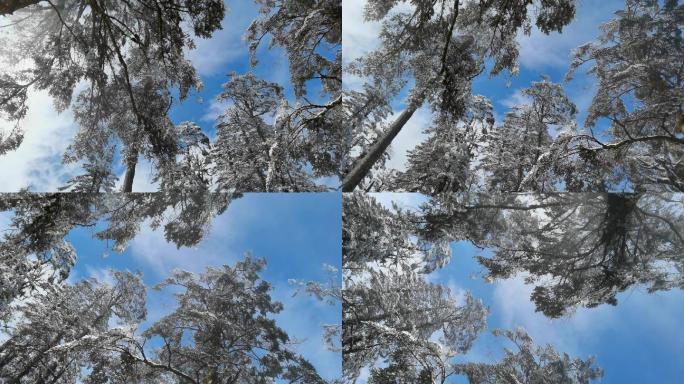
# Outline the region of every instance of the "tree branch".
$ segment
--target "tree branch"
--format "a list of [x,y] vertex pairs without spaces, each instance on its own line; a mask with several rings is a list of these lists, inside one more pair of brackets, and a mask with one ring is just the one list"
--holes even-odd
[[19,10],[30,6],[38,4],[41,0],[0,0],[0,16],[10,15]]

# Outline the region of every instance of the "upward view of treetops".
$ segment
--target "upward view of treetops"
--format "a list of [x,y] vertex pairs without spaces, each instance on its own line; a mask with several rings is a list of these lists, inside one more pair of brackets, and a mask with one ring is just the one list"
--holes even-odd
[[[196,46],[220,33],[231,10],[230,0],[133,1],[86,0],[18,1],[6,0],[0,6],[1,41],[0,110],[4,130],[0,143],[2,155],[22,147],[22,137],[32,131],[49,129],[24,119],[31,113],[32,101],[40,91],[50,97],[56,111],[69,114],[78,128],[59,158],[67,166],[79,168],[60,184],[61,189],[80,192],[132,191],[137,169],[142,160],[152,168],[151,180],[160,190],[209,188],[218,191],[311,191],[327,189],[322,178],[337,176],[341,159],[340,145],[343,136],[341,122],[341,2],[289,0],[236,3],[257,15],[244,31],[234,31],[235,36],[245,36],[240,49],[248,66],[224,68],[223,90],[209,96],[225,107],[203,129],[198,121],[178,121],[171,115],[202,90],[203,82],[190,57]],[[276,60],[286,63],[289,73],[281,84],[262,79],[255,74],[261,56],[268,56],[266,65],[274,66]],[[277,60],[267,55],[270,48],[278,50]],[[203,55],[220,55],[206,50]]]
[[[1,153],[18,163],[22,146],[48,151],[44,157],[32,157],[23,186],[84,192],[131,191],[142,167],[149,189],[204,188],[220,192],[345,190],[439,192],[682,191],[684,127],[682,85],[682,29],[684,6],[675,0],[611,0],[597,8],[573,1],[443,1],[347,0],[350,15],[363,14],[364,22],[352,18],[342,31],[342,1],[181,1],[6,1],[0,9],[3,66],[0,73]],[[224,49],[239,58],[214,68],[223,78],[204,70],[206,56],[226,53],[201,49],[242,18],[230,9],[250,10],[255,20],[231,34],[240,42]],[[33,117],[31,105],[44,99],[75,128],[60,136],[61,151],[39,140],[55,123]],[[529,66],[528,62],[544,60],[541,48],[570,41],[575,45],[548,59],[554,66]],[[63,165],[37,181],[36,171],[58,159]],[[273,66],[286,65],[287,75],[275,76]],[[342,38],[349,42],[343,61]]]
[[[209,222],[197,223],[201,228],[185,227],[183,217],[159,210],[156,194],[50,194],[0,194],[3,237],[0,241],[0,381],[15,383],[301,383],[336,383],[338,356],[335,331],[340,321],[339,303],[301,306],[316,303],[298,292],[303,291],[296,279],[317,280],[327,276],[339,261],[337,201],[324,197],[316,200],[322,213],[305,212],[306,199],[294,197],[288,200],[246,198],[231,206],[230,215],[208,217],[215,231],[208,231]],[[295,205],[301,212],[286,220],[250,220],[248,212],[281,211],[288,205]],[[233,254],[238,243],[264,253],[266,257]],[[331,229],[314,241],[303,238],[302,234],[321,226]],[[290,227],[266,237],[260,230],[284,225]],[[306,292],[315,293],[315,284],[303,285]],[[165,229],[158,235],[152,230],[161,224]],[[243,240],[227,240],[238,232]],[[272,250],[257,244],[273,242]],[[328,272],[318,273],[326,263]],[[225,225],[236,228],[226,233]],[[293,281],[282,280],[282,274]]]
[[[297,211],[307,212],[311,196],[301,195],[285,204],[269,202],[264,196],[248,195],[231,202],[227,213],[207,206],[169,209],[160,194],[44,194],[22,193],[1,195],[3,233],[0,252],[0,376],[21,383],[48,381],[57,383],[258,382],[327,383],[495,383],[592,383],[603,377],[615,379],[619,372],[610,356],[617,353],[621,362],[629,358],[618,349],[571,352],[566,345],[534,340],[539,328],[499,328],[502,307],[480,287],[471,291],[454,285],[450,276],[468,264],[466,252],[454,244],[468,243],[479,250],[471,260],[480,269],[473,278],[496,285],[521,277],[531,291],[516,298],[516,305],[529,302],[533,307],[520,309],[565,323],[582,314],[626,306],[635,291],[642,291],[644,310],[652,296],[684,288],[683,194],[577,194],[455,195],[425,198],[411,209],[389,204],[383,195],[346,194],[343,201],[342,252],[342,283],[338,282],[335,247],[320,248],[321,237],[340,238],[339,228],[311,237],[298,235],[297,228],[311,234],[319,227],[338,222],[336,197],[312,199],[324,209],[320,216],[305,213],[293,223],[282,208],[297,201]],[[276,265],[270,276],[286,274],[289,296],[285,309],[304,299],[314,314],[333,317],[325,323],[313,320],[318,329],[312,343],[342,356],[342,376],[320,372],[320,354],[296,350],[299,340],[278,323],[284,297],[263,276],[265,267]],[[229,255],[233,234],[244,230],[220,223],[228,219],[251,229],[250,247],[265,244],[269,258]],[[136,240],[150,236],[150,227],[159,231],[158,243]],[[478,353],[484,342],[494,348],[491,356]],[[112,270],[105,275],[94,273],[87,265]],[[331,263],[324,274],[307,271],[320,269],[323,262]],[[156,293],[175,297],[170,303],[150,294]],[[183,270],[167,270],[166,265],[183,265]],[[641,326],[650,328],[652,320],[641,318]],[[215,197],[216,208],[229,201]],[[297,315],[288,326],[305,320]],[[610,320],[607,326],[618,327],[620,321]],[[282,241],[299,245],[282,248]],[[287,240],[277,240],[279,230]],[[321,300],[320,306],[306,295]],[[458,285],[469,279],[459,276]],[[597,339],[594,348],[606,341]],[[667,336],[675,343],[679,336]]]
[[[349,41],[368,44],[345,47],[345,86],[347,90],[344,108],[350,131],[349,156],[344,165],[343,191],[409,191],[436,194],[443,192],[680,191],[684,188],[684,119],[683,115],[684,5],[675,0],[620,0],[603,2],[549,1],[468,1],[428,0],[424,1],[348,0],[352,11],[362,3],[365,22],[354,21],[354,28],[344,31]],[[520,88],[511,100],[502,100],[503,76]],[[551,49],[587,35],[586,28],[594,29],[587,39],[555,56]],[[577,91],[577,81],[589,84]],[[572,98],[565,90],[575,86]],[[393,159],[405,155],[405,162]]]
[[681,383],[684,376],[684,188],[684,0],[0,0],[0,384],[516,384]]
[[[531,301],[539,315],[571,326],[578,311],[590,323],[592,310],[610,314],[610,305],[621,307],[619,296],[626,301],[637,290],[645,291],[639,311],[655,307],[647,304],[651,296],[675,289],[670,305],[680,307],[684,285],[684,195],[526,194],[495,197],[480,195],[454,196],[426,199],[410,208],[402,207],[400,195],[345,194],[343,236],[343,373],[347,380],[372,383],[596,383],[605,374],[606,382],[620,382],[630,377],[620,375],[631,364],[642,364],[642,359],[618,348],[601,348],[605,355],[574,357],[552,345],[537,345],[528,333],[543,334],[542,328],[553,327],[553,323],[535,320],[535,328],[494,329],[493,335],[510,342],[492,341],[484,335],[490,319],[496,324],[512,322],[496,312]],[[490,308],[476,293],[485,294],[488,289],[476,284],[472,292],[462,289],[469,278],[454,279],[455,271],[468,267],[468,246],[476,249],[473,259],[479,266],[476,278],[497,286],[520,276],[524,284],[532,286],[530,297],[512,297],[502,304],[494,297],[487,298]],[[624,317],[609,324],[616,329],[608,338],[616,344],[633,337],[633,330],[618,332],[620,321],[629,321],[626,311]],[[481,338],[486,345],[501,345],[502,352],[471,352]],[[585,340],[584,333],[592,334],[599,324],[593,324],[570,337]],[[650,321],[640,312],[634,321],[649,330]],[[654,361],[654,369],[668,371],[667,363]],[[606,340],[595,340],[589,343],[598,349]],[[670,382],[674,376],[659,376],[658,381]],[[600,366],[601,361],[609,363],[610,367]]]

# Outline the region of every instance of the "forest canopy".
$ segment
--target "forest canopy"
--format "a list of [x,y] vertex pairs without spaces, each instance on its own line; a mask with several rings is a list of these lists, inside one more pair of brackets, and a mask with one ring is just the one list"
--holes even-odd
[[[334,349],[321,351],[318,347],[326,330],[320,320],[339,322],[339,304],[301,308],[310,299],[289,297],[301,288],[292,279],[319,276],[322,263],[335,264],[335,251],[329,240],[321,239],[315,249],[329,252],[315,257],[297,241],[285,240],[274,234],[268,238],[280,248],[265,250],[270,272],[265,258],[234,254],[234,248],[255,247],[264,239],[263,228],[277,225],[265,219],[251,224],[250,220],[214,215],[194,228],[183,225],[203,217],[201,213],[184,214],[156,204],[162,199],[156,194],[2,194],[0,198],[3,233],[0,244],[0,379],[20,383],[46,382],[65,383],[186,383],[233,382],[334,383],[340,359]],[[307,214],[289,221],[292,227],[284,231],[284,237],[295,238],[317,225],[328,225],[328,221]],[[245,224],[244,240],[228,243],[224,231],[209,233],[209,225],[225,228],[227,220]],[[231,212],[241,217],[245,210],[259,211],[259,204],[246,198],[243,207]],[[188,237],[168,236],[175,230],[192,235]],[[282,204],[272,204],[270,209],[282,209]]]
[[[220,92],[208,95],[224,108],[206,128],[204,121],[179,121],[173,114],[197,100],[205,85],[190,56],[201,40],[215,40],[231,10],[231,2],[222,0],[36,1],[4,1],[0,11],[1,32],[0,37],[0,119],[4,128],[0,137],[0,156],[20,147],[26,131],[37,137],[52,127],[34,126],[28,115],[32,101],[42,94],[50,97],[56,111],[72,118],[78,129],[63,152],[56,154],[66,166],[82,170],[57,181],[64,190],[79,192],[131,192],[139,161],[152,167],[151,183],[161,190],[181,187],[225,192],[272,191],[316,191],[328,188],[320,178],[337,176],[342,123],[336,118],[341,100],[341,2],[289,0],[274,2],[260,0],[248,3],[256,17],[244,30],[232,32],[244,37],[239,54],[244,64],[236,60],[220,68],[229,78]],[[272,64],[271,50],[289,68],[282,84],[256,77],[260,57]],[[210,78],[212,90],[218,88],[217,78]],[[208,108],[196,101],[194,108]]]
[[[344,108],[350,123],[349,157],[344,169],[343,190],[419,192],[432,195],[443,193],[578,192],[664,191],[677,192],[684,188],[684,96],[682,80],[684,5],[675,0],[615,0],[597,6],[573,1],[397,1],[365,0],[364,23],[354,23],[362,32],[348,31],[351,40],[367,45],[348,49],[354,55],[346,59],[345,74],[349,85]],[[544,62],[543,47],[562,46],[586,34],[586,28],[594,28],[593,38],[546,60],[553,65],[528,65],[531,61]],[[506,86],[503,76],[520,87],[509,100],[501,98]],[[554,77],[544,75],[547,69]],[[375,35],[371,40],[363,34]]]
[[[343,239],[343,313],[342,344],[344,378],[353,383],[366,371],[369,383],[453,383],[464,377],[471,383],[496,383],[500,382],[523,383],[551,382],[556,383],[589,383],[602,377],[603,373],[593,357],[572,357],[550,345],[537,345],[525,329],[493,330],[493,335],[508,339],[515,349],[506,348],[503,358],[493,361],[474,361],[469,352],[487,327],[490,309],[469,291],[456,292],[453,286],[436,281],[435,271],[443,268],[450,262],[451,252],[448,235],[452,234],[447,227],[435,228],[424,223],[434,223],[432,218],[437,212],[422,213],[403,210],[397,205],[389,207],[378,202],[370,195],[355,193],[345,195]],[[452,205],[453,210],[439,213],[461,224],[459,229],[471,234],[480,229],[463,221],[458,208]],[[445,234],[438,239],[430,236],[432,230]],[[497,238],[497,233],[486,232],[485,237]]]

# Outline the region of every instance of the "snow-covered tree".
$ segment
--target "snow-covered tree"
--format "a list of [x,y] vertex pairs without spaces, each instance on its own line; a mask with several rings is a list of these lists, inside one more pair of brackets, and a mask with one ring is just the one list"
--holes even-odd
[[[100,359],[119,343],[131,338],[136,325],[145,318],[145,290],[140,276],[124,272],[115,272],[112,276],[114,283],[110,285],[90,279],[82,281],[74,285],[57,286],[34,295],[18,309],[15,324],[7,331],[7,340],[0,344],[0,378],[17,383],[43,382],[48,383],[76,383],[82,374],[81,369],[89,367],[91,361]],[[89,380],[84,382],[106,382]]]
[[461,121],[454,121],[447,116],[443,115],[434,119],[433,124],[426,132],[429,136],[427,140],[408,152],[408,169],[396,176],[396,190],[402,190],[414,192],[420,192],[432,195],[436,194],[474,190],[480,181],[480,177],[472,165],[478,161],[477,157],[486,142],[485,138],[496,134],[492,128],[494,121],[491,102],[486,98],[480,95],[471,97],[465,114],[461,117]]
[[528,281],[536,284],[532,297],[538,310],[552,317],[561,316],[579,305],[593,307],[604,303],[617,304],[617,294],[635,285],[647,286],[650,292],[684,287],[684,259],[682,255],[684,248],[682,213],[676,207],[683,202],[676,196],[629,196],[609,194],[595,197],[584,202],[569,202],[544,211],[548,221],[520,215],[507,223],[509,234],[499,234],[498,251],[492,259],[480,259],[489,270],[491,278],[502,278],[524,270],[530,274]]
[[[397,92],[401,87],[397,83],[385,84],[378,81],[373,84],[364,84],[362,90],[345,90],[343,106],[344,120],[346,125],[343,140],[341,144],[345,155],[340,170],[343,175],[353,166],[354,159],[361,154],[369,151],[370,147],[381,137],[385,127],[384,120],[393,113],[390,104],[391,95]],[[373,175],[374,180],[364,185],[364,190],[383,190],[382,186],[378,186],[375,175],[383,168],[385,162],[388,158],[388,154],[384,153],[368,173]]]
[[447,264],[451,257],[451,250],[447,245],[438,241],[432,242],[423,242],[416,234],[417,226],[415,221],[419,219],[407,211],[402,210],[395,206],[391,209],[385,208],[373,198],[365,196],[359,193],[346,194],[343,200],[343,239],[344,270],[363,270],[370,263],[405,265],[409,266],[413,269],[430,272]]
[[[540,382],[524,376],[536,362],[535,356],[539,356],[536,372],[545,372],[572,383],[585,383],[584,379],[600,378],[600,371],[594,367],[593,360],[572,359],[555,351],[552,347],[537,348],[522,331],[515,334],[520,342],[520,354],[507,353],[507,357],[494,365],[470,363],[457,363],[458,359],[469,350],[477,337],[485,329],[488,310],[481,301],[467,293],[460,294],[443,285],[428,281],[428,275],[434,268],[443,266],[449,258],[441,257],[442,263],[435,264],[425,263],[435,251],[443,255],[448,254],[448,234],[455,229],[445,226],[448,216],[439,218],[443,225],[437,229],[438,214],[435,207],[423,206],[423,210],[432,209],[431,215],[385,208],[368,195],[353,193],[344,196],[343,259],[343,288],[342,293],[343,313],[342,336],[343,370],[345,379],[353,383],[364,369],[370,370],[369,382],[373,384],[406,383],[451,383],[457,376],[466,376],[473,383],[485,383],[482,378],[499,368],[513,370],[519,365],[523,372],[518,382],[531,384]],[[577,374],[573,369],[563,370],[560,363],[577,368]],[[430,229],[439,232],[439,236],[428,236]],[[577,378],[581,381],[568,381]]]
[[[214,155],[219,189],[225,191],[309,191],[319,189],[305,169],[307,163],[302,150],[303,141],[300,128],[291,120],[292,112],[284,96],[282,87],[259,79],[249,74],[244,76],[234,75],[230,82],[225,85],[225,89],[220,98],[228,101],[232,104],[221,117],[221,122],[218,126]],[[266,119],[275,117],[272,123]]]
[[[343,349],[343,367],[346,377],[355,378],[363,367],[371,367],[384,360],[390,364],[402,363],[414,367],[430,378],[430,382],[443,382],[454,373],[449,360],[467,351],[486,324],[487,310],[481,302],[467,295],[464,303],[447,287],[427,282],[424,277],[403,265],[380,271],[372,270],[365,271],[370,276],[363,278],[346,276],[343,294],[344,304],[342,341]],[[409,361],[392,361],[396,356],[411,357]],[[432,336],[442,335],[437,342]]]
[[[542,157],[551,145],[554,133],[574,127],[576,108],[565,94],[561,86],[552,83],[546,78],[532,84],[530,88],[522,90],[522,96],[528,99],[530,103],[516,106],[506,114],[502,124],[495,126],[487,137],[481,167],[485,171],[486,190],[492,192],[517,192],[525,190],[540,192],[550,192],[558,189],[559,181]],[[534,179],[529,176],[533,169]]]
[[506,279],[525,272],[527,283],[536,285],[531,297],[539,311],[550,317],[559,317],[567,314],[578,306],[593,307],[606,303],[617,304],[617,294],[635,286],[646,286],[650,292],[684,287],[684,234],[682,204],[682,196],[676,194],[650,195],[598,194],[577,194],[541,195],[531,194],[505,197],[482,196],[476,201],[435,200],[425,212],[422,235],[429,239],[444,236],[456,240],[468,240],[479,246],[492,249],[492,256],[479,257],[480,262],[486,269],[488,279]]
[[[468,295],[464,304],[449,288],[425,281],[425,272],[434,269],[435,265],[425,264],[431,252],[421,248],[413,237],[415,231],[410,223],[410,215],[401,211],[393,212],[383,207],[370,196],[355,193],[345,195],[343,235],[343,289],[342,293],[343,311],[342,344],[344,377],[354,380],[364,367],[371,367],[383,360],[390,364],[401,364],[421,370],[439,382],[453,374],[448,361],[453,357],[468,350],[478,333],[484,328],[487,311],[481,302]],[[441,341],[434,341],[430,338],[439,332],[443,335]]]
[[561,86],[545,77],[519,93],[525,102],[512,107],[501,124],[495,124],[491,102],[482,96],[472,96],[466,112],[457,122],[443,115],[434,117],[432,127],[427,130],[428,139],[409,151],[407,170],[396,175],[390,189],[397,190],[416,191],[432,195],[443,193],[485,191],[489,193],[526,191],[547,192],[563,189],[562,184],[569,175],[564,165],[568,163],[565,153],[551,149],[557,136],[562,142],[568,134],[576,133],[575,121],[576,107],[565,94]]
[[[315,179],[325,176],[339,176],[343,127],[341,113],[341,1],[256,1],[261,13],[246,32],[255,65],[256,51],[262,41],[284,48],[289,60],[292,84],[296,99],[290,108],[280,91],[278,108],[255,105],[235,113],[243,104],[233,105],[225,115],[231,117],[218,123],[219,141],[213,146],[204,139],[187,142],[188,127],[204,135],[193,122],[176,124],[168,117],[170,109],[203,84],[184,54],[194,47],[194,38],[209,38],[221,25],[225,12],[223,0],[204,0],[62,1],[34,1],[11,2],[0,10],[0,16],[12,24],[12,34],[2,35],[2,51],[6,69],[0,73],[0,118],[18,122],[25,116],[29,89],[47,90],[59,112],[71,107],[80,129],[63,158],[65,163],[82,162],[85,173],[68,181],[64,189],[80,192],[112,192],[116,178],[112,173],[117,160],[128,168],[123,181],[123,192],[131,192],[137,162],[142,155],[151,162],[162,190],[172,184],[186,188],[229,188],[233,191],[320,190]],[[269,118],[276,114],[275,122],[263,121],[272,137],[242,137],[234,115],[250,116],[256,109]],[[264,173],[268,183],[241,183],[253,176],[234,153],[248,150],[255,155],[253,167]],[[18,128],[0,135],[0,154],[20,145],[22,131]],[[246,78],[253,83],[257,81],[246,74],[230,82],[221,98],[232,101],[235,84]],[[224,184],[214,185],[215,178],[223,179]],[[318,87],[312,80],[320,80]]]
[[[367,1],[366,17],[370,21],[383,21],[379,48],[349,65],[349,73],[368,80],[363,89],[354,91],[345,99],[349,128],[348,151],[350,160],[344,165],[343,190],[406,190],[434,194],[453,191],[502,192],[531,191],[682,191],[684,123],[684,106],[681,62],[684,54],[682,41],[683,5],[671,0],[626,0],[624,9],[616,13],[614,18],[600,27],[598,40],[576,48],[566,78],[569,82],[577,71],[588,68],[588,75],[596,78],[598,87],[581,128],[574,119],[579,112],[560,86],[546,79],[532,84],[520,94],[527,99],[506,114],[503,122],[482,133],[467,128],[471,123],[470,106],[481,101],[470,93],[471,80],[491,64],[491,75],[506,71],[515,74],[518,51],[515,38],[518,31],[530,33],[530,18],[536,16],[538,27],[544,32],[559,31],[574,18],[574,1],[545,2],[519,1],[441,2]],[[418,108],[426,102],[430,104],[432,117],[426,140],[409,151],[407,171],[385,170],[384,163],[389,157],[386,149]],[[389,106],[410,85],[404,111],[388,124]]]
[[252,74],[232,75],[218,99],[230,102],[230,106],[221,117],[217,129],[217,140],[214,152],[218,189],[224,191],[318,191],[326,189],[317,179],[321,177],[339,177],[344,129],[341,98],[342,79],[341,74],[341,0],[319,0],[313,1],[291,0],[273,1],[257,0],[261,5],[260,16],[249,27],[247,35],[252,54],[252,65],[257,63],[256,50],[267,37],[271,38],[270,45],[284,48],[289,60],[290,75],[295,99],[288,101],[282,86],[259,79]]
[[[364,91],[390,98],[396,97],[406,84],[411,83],[404,109],[392,123],[385,127],[373,143],[355,151],[350,147],[350,161],[342,185],[344,191],[353,191],[383,157],[386,149],[419,107],[427,102],[438,115],[448,115],[453,122],[459,121],[466,111],[471,96],[470,87],[472,79],[483,71],[487,60],[492,60],[491,75],[505,71],[516,73],[518,49],[515,37],[520,32],[531,33],[531,17],[536,16],[536,25],[542,32],[559,31],[574,18],[575,6],[572,0],[534,2],[530,0],[510,1],[491,0],[474,2],[437,0],[425,0],[410,2],[390,0],[368,0],[365,9],[365,18],[369,21],[383,21],[379,38],[380,47],[350,65],[349,73],[369,79],[368,86]],[[382,108],[390,102],[376,104]],[[351,110],[359,109],[360,105],[355,105]],[[530,12],[530,6],[536,9]]]
[[[173,124],[167,114],[173,100],[172,89],[177,89],[180,99],[184,99],[190,91],[202,85],[193,67],[185,57],[184,50],[193,47],[193,37],[207,38],[219,28],[224,15],[224,5],[222,0],[182,0],[165,2],[145,0],[119,2],[103,1],[60,1],[52,2],[34,1],[10,1],[0,12],[4,19],[13,24],[14,33],[2,37],[2,50],[6,63],[0,90],[0,108],[9,120],[19,120],[26,114],[26,101],[29,89],[46,90],[52,96],[58,112],[72,107],[80,130],[63,158],[66,163],[84,159],[101,165],[111,163],[111,148],[117,146],[127,170],[122,190],[130,191],[139,155],[155,161],[167,161],[176,155],[176,138]],[[102,166],[86,168],[86,172],[101,175]],[[110,184],[102,184],[103,190],[108,190]]]
[[289,383],[326,383],[308,361],[291,350],[289,336],[271,317],[282,310],[283,305],[270,299],[270,285],[258,276],[266,263],[248,256],[233,267],[209,268],[201,274],[177,271],[156,288],[174,287],[178,306],[144,330],[139,325],[146,318],[145,289],[139,276],[124,272],[113,272],[113,285],[91,279],[34,296],[31,303],[22,306],[16,325],[8,331],[8,338],[0,347],[0,377],[14,382],[89,383],[265,383],[277,380]]
[[[590,180],[593,169],[603,168],[624,174],[624,178],[637,190],[684,191],[684,69],[680,64],[684,59],[684,4],[674,0],[627,0],[624,10],[617,12],[615,18],[603,25],[598,41],[588,43],[578,48],[570,67],[569,77],[586,63],[591,65],[589,73],[597,77],[598,88],[590,106],[585,124],[589,131],[568,139],[571,143],[559,147],[559,151],[571,149],[577,155],[577,164],[568,168],[580,184],[583,177]],[[606,120],[610,127],[604,133],[599,127]]]
[[[278,327],[271,316],[280,312],[283,307],[281,303],[273,301],[269,295],[270,285],[258,276],[266,262],[262,259],[253,259],[249,256],[243,261],[239,262],[233,267],[209,268],[201,276],[179,270],[156,288],[177,287],[183,289],[177,296],[178,307],[170,314],[165,316],[143,332],[143,337],[148,340],[161,337],[164,344],[155,349],[153,356],[145,356],[142,344],[138,343],[135,350],[130,349],[125,352],[131,358],[144,364],[171,365],[188,377],[194,377],[193,382],[266,382],[280,377],[289,383],[325,383],[308,362],[288,349],[289,338],[285,331]],[[185,377],[179,373],[169,372],[179,377],[178,381],[183,383]]]
[[558,353],[551,345],[541,346],[535,345],[531,337],[522,329],[512,331],[504,331],[494,330],[494,335],[507,338],[516,347],[517,351],[506,349],[504,358],[500,361],[492,364],[474,363],[459,364],[457,368],[460,373],[466,375],[470,384],[494,384],[498,383],[525,384],[563,383],[568,384],[588,384],[592,381],[601,378],[603,374],[602,370],[594,366],[594,358],[589,358],[585,360],[578,358],[572,358],[566,354]]
[[342,16],[342,3],[338,0],[281,0],[277,1],[257,0],[262,6],[261,16],[250,25],[248,32],[248,39],[251,43],[253,61],[256,61],[255,51],[262,40],[268,35],[272,37],[271,45],[283,47],[287,51],[292,84],[294,85],[296,95],[300,96],[308,93],[306,83],[311,80],[318,79],[324,91],[338,97],[342,85],[341,64]]
[[34,293],[62,283],[68,277],[77,258],[74,248],[67,236],[75,227],[90,227],[103,223],[94,236],[100,239],[112,242],[111,246],[115,251],[122,252],[144,224],[156,228],[162,226],[167,240],[179,246],[189,246],[197,244],[209,229],[212,219],[224,211],[231,200],[231,195],[205,193],[201,191],[170,190],[164,193],[137,194],[84,194],[70,193],[36,194],[27,193],[5,194],[0,197],[0,211],[12,213],[9,225],[0,242],[0,322],[8,321],[13,309],[11,305]]
[[683,132],[682,127],[682,68],[674,63],[681,61],[684,52],[682,41],[682,5],[674,1],[637,1],[628,0],[624,10],[617,12],[614,19],[602,25],[598,40],[581,46],[575,50],[567,77],[570,81],[575,72],[590,64],[588,74],[597,78],[598,88],[590,106],[582,130],[569,125],[559,131],[523,180],[523,190],[548,191],[548,187],[540,190],[541,183],[552,183],[557,179],[563,182],[558,188],[568,191],[613,191],[629,189],[640,191],[682,191]]
[[65,238],[71,229],[80,223],[90,223],[93,219],[91,201],[80,197],[57,194],[49,196],[39,196],[28,194],[10,194],[1,196],[0,204],[3,211],[14,211],[8,230],[6,230],[0,243],[0,322],[11,320],[12,304],[34,292],[47,289],[67,278],[76,260],[76,254],[74,248]]

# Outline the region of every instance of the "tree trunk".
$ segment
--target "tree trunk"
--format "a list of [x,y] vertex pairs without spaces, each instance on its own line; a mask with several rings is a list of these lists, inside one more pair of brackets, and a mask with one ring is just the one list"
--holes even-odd
[[421,103],[417,103],[412,105],[401,113],[398,118],[394,121],[386,132],[373,144],[365,155],[361,159],[357,160],[355,164],[348,174],[344,177],[341,188],[343,192],[352,192],[358,186],[361,181],[368,173],[373,166],[387,149],[391,143],[418,108]]
[[33,5],[37,4],[42,0],[0,0],[0,16],[9,15],[13,14],[16,11],[23,8]]
[[137,156],[131,156],[127,162],[127,168],[124,179],[122,190],[122,192],[127,193],[132,192],[132,188],[135,174],[135,170],[137,163]]
[[[389,129],[369,150],[364,157],[357,161],[350,172],[347,174],[343,180],[341,188],[343,192],[352,192],[369,172],[372,167],[379,159],[397,135],[415,112],[422,104],[425,97],[425,93],[416,99],[420,102],[411,103],[409,107],[401,113],[395,122],[391,125]],[[446,69],[446,59],[454,29],[459,13],[460,0],[454,0],[454,13],[450,24],[441,58],[441,68],[437,77],[441,77],[444,73]],[[473,43],[473,38],[464,42],[461,49],[465,50],[465,47]]]

